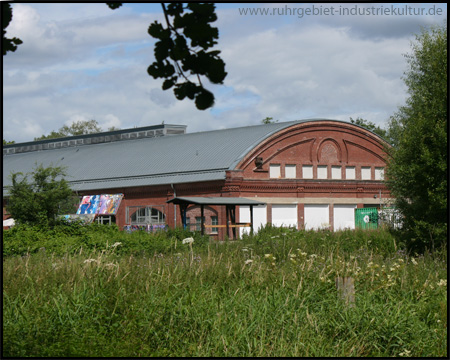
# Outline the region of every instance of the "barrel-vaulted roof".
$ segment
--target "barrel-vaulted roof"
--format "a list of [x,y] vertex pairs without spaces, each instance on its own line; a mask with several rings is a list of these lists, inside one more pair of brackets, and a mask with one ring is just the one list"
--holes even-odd
[[184,183],[225,179],[225,171],[235,166],[243,156],[261,141],[278,131],[301,121],[293,121],[210,131],[167,136],[137,139],[28,152],[3,155],[3,194],[7,195],[7,187],[11,184],[10,175],[12,171],[26,173],[33,170],[38,163],[46,166],[66,166],[66,178],[72,189],[77,191],[152,185]]
[[234,128],[176,135],[109,142],[55,149],[8,154],[3,156],[3,194],[7,196],[7,187],[11,184],[10,173],[15,172],[26,173],[32,171],[38,163],[46,166],[65,166],[67,174],[66,179],[73,190],[79,191],[153,185],[185,183],[203,181],[224,180],[226,170],[234,169],[241,159],[257,145],[277,132],[294,125],[315,120],[300,120],[302,121],[281,122]]

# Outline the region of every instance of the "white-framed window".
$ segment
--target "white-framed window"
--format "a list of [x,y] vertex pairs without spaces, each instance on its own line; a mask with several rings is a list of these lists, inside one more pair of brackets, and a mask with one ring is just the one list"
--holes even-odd
[[361,179],[364,180],[371,180],[371,167],[361,167]]
[[332,170],[331,175],[332,175],[332,179],[342,179],[342,167],[340,166],[332,166]]
[[195,217],[196,221],[196,231],[201,231],[201,227],[202,221],[205,222],[205,217],[201,218],[203,217]]
[[186,217],[186,229],[190,231],[191,229],[190,217]]
[[346,166],[345,174],[346,178],[346,179],[350,180],[354,180],[356,179],[356,175],[355,166]]
[[96,221],[99,224],[106,224],[110,225],[113,223],[115,223],[115,216],[113,215],[99,215],[101,216],[97,216]]
[[327,179],[328,177],[327,170],[327,166],[325,165],[320,165],[318,166],[317,167],[317,178],[320,179]]
[[280,164],[271,164],[269,167],[269,174],[270,178],[281,178],[281,168]]
[[296,165],[288,164],[285,167],[285,176],[286,178],[290,178],[292,179],[296,178]]
[[305,179],[313,179],[313,166],[311,165],[303,165],[302,168],[302,178]]
[[375,180],[384,180],[384,168],[382,167],[376,167],[375,170]]
[[132,225],[135,224],[150,224],[152,225],[157,224],[165,224],[165,220],[164,207],[159,207],[159,209],[151,206],[127,206],[126,209],[126,214],[127,222]]
[[[211,216],[211,224],[214,225],[218,225],[218,216]],[[211,229],[211,233],[213,233],[217,234],[218,232],[218,227],[212,227]]]

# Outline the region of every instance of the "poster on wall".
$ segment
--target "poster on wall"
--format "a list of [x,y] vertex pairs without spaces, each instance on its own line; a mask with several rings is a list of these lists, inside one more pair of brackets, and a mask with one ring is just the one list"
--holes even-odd
[[101,195],[91,195],[83,196],[82,200],[76,214],[91,214],[112,215],[116,214],[124,194],[103,194]]
[[100,198],[100,195],[89,195],[87,196],[83,196],[83,198],[77,211],[77,214],[96,214],[97,209]]
[[123,195],[124,194],[115,194],[113,195],[101,195],[98,210],[97,214],[101,214],[114,215],[116,214],[122,199]]

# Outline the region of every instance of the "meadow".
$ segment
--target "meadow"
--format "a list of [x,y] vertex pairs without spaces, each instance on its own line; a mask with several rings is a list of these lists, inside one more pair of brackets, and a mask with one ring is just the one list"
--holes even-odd
[[[317,232],[267,227],[254,236],[245,236],[238,241],[212,242],[196,233],[174,230],[151,235],[141,232],[127,234],[106,226],[83,227],[73,225],[50,230],[20,227],[3,232],[3,357],[133,357],[168,356],[215,357],[219,356],[314,357],[392,357],[447,357],[447,251],[443,249],[433,253],[409,254],[388,230],[323,231]],[[355,304],[349,307],[339,296],[335,282],[336,277],[353,277],[355,286]],[[193,242],[182,240],[192,236]]]

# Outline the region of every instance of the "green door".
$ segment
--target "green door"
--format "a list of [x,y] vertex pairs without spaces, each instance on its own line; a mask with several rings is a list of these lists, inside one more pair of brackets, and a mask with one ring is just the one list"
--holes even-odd
[[378,213],[377,208],[358,208],[356,209],[355,210],[355,226],[356,228],[367,229],[376,229],[378,226]]

